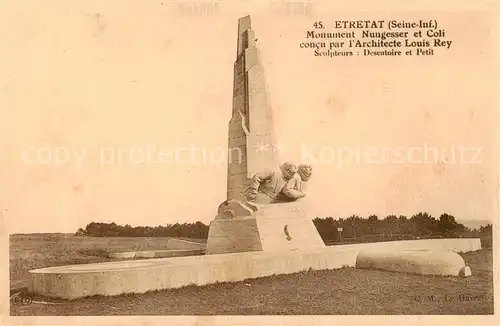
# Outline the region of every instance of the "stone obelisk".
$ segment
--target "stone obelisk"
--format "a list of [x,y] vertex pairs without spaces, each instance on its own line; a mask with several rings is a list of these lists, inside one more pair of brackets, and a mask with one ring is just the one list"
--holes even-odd
[[281,203],[266,205],[257,205],[247,200],[245,192],[255,174],[276,169],[280,163],[275,150],[275,139],[271,111],[267,98],[263,68],[260,62],[254,33],[251,27],[250,17],[246,16],[238,20],[238,30],[237,53],[234,68],[233,105],[228,134],[228,155],[227,200],[219,206],[218,214],[210,224],[206,250],[206,254],[214,254],[255,251],[298,250],[298,249],[323,247],[324,245],[310,217],[305,214],[296,203]]
[[233,101],[232,116],[229,123],[228,142],[228,164],[227,187],[227,199],[242,199],[243,193],[254,174],[278,166],[274,148],[274,132],[271,111],[266,95],[264,71],[259,59],[254,32],[251,27],[250,15],[239,19],[238,28],[237,54],[234,69]]

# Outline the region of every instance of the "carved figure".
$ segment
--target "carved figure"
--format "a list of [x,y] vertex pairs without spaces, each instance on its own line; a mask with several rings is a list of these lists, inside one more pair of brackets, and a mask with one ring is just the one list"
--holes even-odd
[[296,195],[294,196],[287,196],[283,193],[280,197],[280,201],[286,202],[290,201],[294,201],[298,199],[306,196],[305,191],[306,193],[307,183],[310,178],[312,174],[312,169],[310,165],[304,164],[298,165],[297,173],[294,177],[288,180],[287,184],[285,188],[289,189],[293,189]]
[[286,162],[280,166],[280,172],[268,171],[255,174],[248,189],[246,191],[246,196],[249,201],[263,204],[279,202],[282,195],[288,198],[293,199],[301,198],[305,195],[293,187],[296,183],[289,183],[290,180],[294,178],[298,170],[296,166],[290,162]]

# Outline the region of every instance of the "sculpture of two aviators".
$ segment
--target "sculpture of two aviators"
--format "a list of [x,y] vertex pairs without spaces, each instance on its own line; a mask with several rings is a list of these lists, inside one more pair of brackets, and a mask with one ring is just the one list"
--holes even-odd
[[280,171],[272,171],[256,173],[252,179],[245,193],[247,200],[253,202],[263,204],[282,202],[293,201],[305,196],[305,191],[307,183],[310,178],[312,173],[312,169],[309,165],[303,164],[297,166],[289,162],[280,165]]
[[297,166],[291,163],[287,162],[280,166],[279,171],[269,171],[256,173],[250,181],[250,183],[244,194],[245,201],[235,200],[226,200],[219,206],[217,219],[229,219],[239,217],[251,216],[258,208],[255,204],[269,204],[295,201],[305,196],[305,190],[307,183],[311,176],[312,172],[312,168],[308,165],[304,164]]

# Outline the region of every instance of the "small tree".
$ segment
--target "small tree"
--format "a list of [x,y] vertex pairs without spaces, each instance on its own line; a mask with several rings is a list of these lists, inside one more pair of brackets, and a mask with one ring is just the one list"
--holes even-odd
[[85,234],[85,230],[83,228],[79,228],[75,234],[77,236],[84,236]]

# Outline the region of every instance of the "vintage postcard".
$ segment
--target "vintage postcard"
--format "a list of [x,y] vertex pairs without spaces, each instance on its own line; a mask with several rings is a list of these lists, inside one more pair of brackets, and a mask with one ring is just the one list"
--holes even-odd
[[499,325],[497,247],[496,235],[499,215],[499,9],[495,1],[440,1],[201,0],[115,1],[3,1],[0,5],[0,221],[2,265],[1,272],[1,324],[10,325]]

